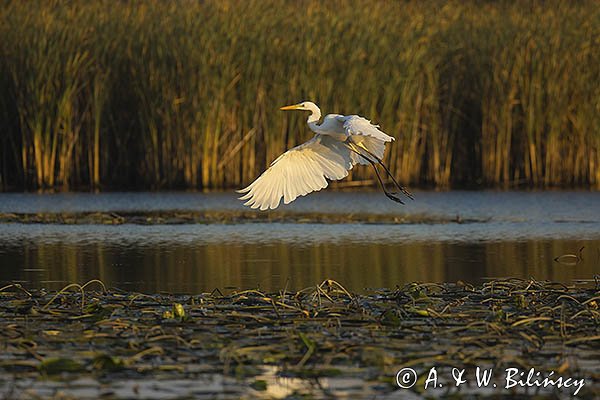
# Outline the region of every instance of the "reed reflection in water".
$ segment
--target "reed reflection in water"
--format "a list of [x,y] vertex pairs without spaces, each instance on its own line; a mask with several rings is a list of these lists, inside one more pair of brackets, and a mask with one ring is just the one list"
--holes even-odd
[[[100,279],[108,286],[147,292],[165,291],[195,293],[203,291],[257,288],[269,291],[276,291],[283,288],[298,289],[314,285],[328,278],[338,281],[352,291],[362,291],[369,288],[392,287],[414,281],[441,282],[461,281],[476,283],[486,278],[511,276],[523,278],[548,279],[568,283],[575,279],[590,279],[600,271],[600,240],[536,240],[538,241],[462,243],[448,242],[366,243],[315,243],[307,245],[297,245],[289,243],[234,243],[216,244],[165,243],[148,246],[126,243],[122,246],[103,242],[77,244],[66,242],[24,243],[20,246],[0,245],[0,281],[21,281],[28,287],[42,287],[57,289],[70,282],[82,282],[96,278]],[[575,252],[584,245],[583,259],[575,265],[565,265],[554,261],[554,257]]]

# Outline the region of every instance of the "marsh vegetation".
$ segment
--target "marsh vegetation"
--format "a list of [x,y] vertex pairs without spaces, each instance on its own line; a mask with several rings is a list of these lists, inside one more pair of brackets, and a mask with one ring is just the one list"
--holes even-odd
[[[131,398],[143,394],[158,398],[213,398],[217,396],[263,398],[328,398],[343,395],[361,397],[386,394],[401,395],[393,375],[402,367],[414,367],[421,375],[412,394],[472,396],[479,394],[535,394],[545,396],[572,393],[573,388],[519,388],[503,391],[498,377],[498,389],[477,388],[473,382],[454,389],[449,368],[532,368],[574,378],[586,380],[579,397],[593,398],[599,395],[597,364],[599,331],[598,287],[575,287],[536,280],[501,279],[480,285],[416,283],[361,295],[351,293],[338,282],[329,279],[302,290],[291,291],[284,287],[277,291],[246,290],[224,295],[219,291],[187,296],[107,291],[98,280],[82,286],[73,284],[57,292],[42,292],[15,285],[0,287],[0,340],[4,348],[0,366],[0,393],[9,397],[74,398]],[[445,375],[443,388],[424,390],[425,371],[435,365]]]
[[[277,154],[309,137],[301,117],[278,114],[277,107],[304,99],[317,100],[326,112],[365,114],[397,139],[386,158],[403,183],[441,186],[481,184],[499,186],[524,185],[539,187],[570,185],[599,187],[600,179],[600,9],[595,1],[567,2],[398,2],[360,1],[349,7],[341,2],[224,1],[181,1],[173,2],[4,1],[0,11],[0,188],[210,188],[239,186],[255,178]],[[368,169],[356,169],[351,177],[358,181],[373,179]]]

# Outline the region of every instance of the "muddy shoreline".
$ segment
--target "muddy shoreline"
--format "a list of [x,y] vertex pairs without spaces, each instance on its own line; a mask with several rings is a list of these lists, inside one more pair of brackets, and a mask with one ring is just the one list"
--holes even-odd
[[463,218],[459,216],[448,218],[417,214],[401,216],[397,215],[357,213],[310,213],[275,211],[267,213],[260,213],[250,210],[248,211],[159,211],[87,212],[35,213],[0,213],[0,223],[49,224],[66,224],[70,225],[83,224],[95,224],[114,225],[127,224],[150,225],[162,225],[191,224],[272,222],[291,223],[314,223],[331,224],[354,223],[395,224],[434,224],[487,222],[491,219],[483,219]]

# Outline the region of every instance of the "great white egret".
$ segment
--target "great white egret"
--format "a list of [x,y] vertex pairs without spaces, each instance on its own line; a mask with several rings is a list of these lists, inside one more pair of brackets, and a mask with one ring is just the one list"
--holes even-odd
[[387,190],[376,165],[381,165],[399,190],[412,200],[412,195],[399,184],[382,161],[386,143],[395,140],[380,130],[378,125],[373,125],[369,120],[357,115],[327,114],[320,124],[321,112],[317,105],[308,100],[298,104],[282,107],[281,110],[302,110],[311,112],[307,120],[308,126],[316,134],[312,139],[285,152],[272,162],[269,168],[247,187],[237,191],[244,194],[239,200],[246,200],[245,205],[262,210],[278,208],[282,197],[287,205],[298,197],[327,187],[327,180],[342,180],[356,164],[372,165],[386,196],[394,201],[404,204],[397,194]]

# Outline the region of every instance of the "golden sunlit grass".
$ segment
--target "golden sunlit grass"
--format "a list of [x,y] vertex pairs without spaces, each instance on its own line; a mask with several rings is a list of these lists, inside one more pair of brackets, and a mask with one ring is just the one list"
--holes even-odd
[[[0,10],[0,186],[5,187],[46,188],[135,186],[156,188],[173,187],[209,188],[239,186],[255,178],[280,152],[310,137],[303,117],[277,112],[278,107],[305,99],[316,100],[325,112],[359,113],[369,117],[397,139],[387,156],[394,172],[405,183],[439,185],[483,182],[490,185],[600,185],[600,35],[600,10],[594,2],[496,3],[472,2],[354,2],[284,2],[272,1],[87,2],[7,2]],[[356,169],[353,179],[372,179],[369,169]]]

